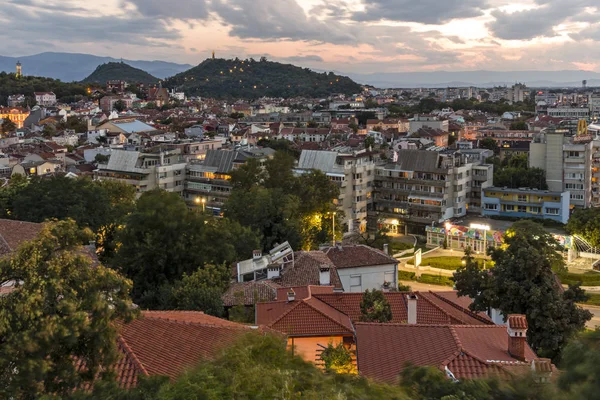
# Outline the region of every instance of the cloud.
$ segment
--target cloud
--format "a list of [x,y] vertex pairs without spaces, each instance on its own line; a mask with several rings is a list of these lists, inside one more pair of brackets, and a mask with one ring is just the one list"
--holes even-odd
[[466,18],[475,17],[483,15],[483,11],[488,8],[487,0],[378,0],[366,0],[363,11],[358,11],[353,14],[353,19],[357,21],[377,21],[386,20],[393,21],[414,22],[426,24],[438,24],[459,18]]
[[[538,37],[552,37],[558,35],[554,28],[563,23],[570,21],[581,21],[590,20],[592,13],[586,8],[594,6],[597,0],[577,0],[566,2],[559,0],[537,0],[534,8],[522,11],[510,12],[495,10],[490,13],[496,19],[486,25],[494,36],[500,39],[511,40],[529,40]],[[596,12],[596,20],[600,15]]]
[[225,24],[231,26],[230,35],[245,39],[278,40],[293,40],[312,41],[324,43],[347,44],[356,43],[356,36],[352,31],[352,27],[333,21],[324,22],[313,17],[309,17],[295,0],[254,0],[250,3],[246,0],[214,0],[211,9],[216,12]]
[[149,18],[128,18],[116,16],[96,16],[84,17],[66,12],[41,8],[32,8],[28,3],[28,7],[5,7],[0,17],[4,33],[9,32],[13,35],[23,40],[38,40],[42,38],[46,41],[56,41],[72,43],[83,43],[114,42],[140,45],[152,47],[166,45],[166,43],[176,41],[182,37],[180,32],[170,28],[162,21]]
[[205,0],[177,0],[173,3],[162,0],[123,0],[121,4],[125,5],[130,4],[134,6],[140,14],[147,17],[162,18],[169,18],[185,20],[202,20],[207,18],[209,14],[208,6]]

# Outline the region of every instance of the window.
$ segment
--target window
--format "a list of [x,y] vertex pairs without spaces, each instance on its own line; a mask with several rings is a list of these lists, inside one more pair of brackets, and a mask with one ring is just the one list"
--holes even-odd
[[565,185],[566,189],[582,190],[584,189],[584,185],[582,184],[568,183],[566,184]]
[[361,275],[351,275],[350,278],[350,292],[362,292],[361,279]]
[[494,210],[494,211],[498,209],[498,205],[496,204],[485,203],[484,207],[485,207],[486,210]]
[[527,208],[528,207],[519,205],[518,208],[518,212],[524,213],[527,212]]
[[546,214],[551,215],[559,215],[560,211],[559,208],[546,208]]
[[532,207],[534,206],[530,207],[530,213],[535,214],[539,214],[541,210],[540,207]]
[[527,200],[527,196],[525,195],[518,195],[518,201],[521,202],[526,202]]
[[571,194],[570,196],[571,200],[584,200],[584,195],[580,194]]
[[389,271],[384,273],[384,281],[389,283],[395,287],[394,285],[395,279],[395,274],[393,271]]
[[574,157],[580,157],[580,152],[576,151],[570,151],[569,150],[568,155],[569,158]]

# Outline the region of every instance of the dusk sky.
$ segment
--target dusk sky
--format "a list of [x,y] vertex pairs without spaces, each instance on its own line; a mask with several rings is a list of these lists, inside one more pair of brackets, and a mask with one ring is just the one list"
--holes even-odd
[[213,49],[219,57],[259,57],[264,55],[273,60],[293,63],[318,69],[360,73],[436,70],[526,70],[586,69],[600,72],[600,5],[598,0],[329,0],[25,0],[0,0],[0,40],[4,43],[0,55],[19,56],[48,51],[78,52],[131,59],[159,60],[196,64],[208,57]]

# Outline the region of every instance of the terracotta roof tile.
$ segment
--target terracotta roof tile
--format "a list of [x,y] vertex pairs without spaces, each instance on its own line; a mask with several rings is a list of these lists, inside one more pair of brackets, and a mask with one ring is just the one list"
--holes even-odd
[[324,251],[335,267],[339,269],[346,268],[371,266],[389,264],[398,264],[397,260],[381,251],[364,245],[346,245],[339,247],[331,247],[325,250]]
[[4,219],[0,219],[0,256],[4,256],[17,250],[17,249],[22,242],[33,240],[42,228],[42,224]]
[[453,323],[473,325],[486,324],[494,324],[484,313],[476,313],[453,302],[446,297],[440,296],[435,292],[419,292],[419,296],[426,298],[431,303],[437,306],[451,317]]
[[352,324],[349,318],[345,315],[317,299],[309,298],[309,299],[291,302],[286,311],[278,318],[268,325],[271,328],[289,335],[321,335],[344,334],[353,334],[354,332]]
[[272,279],[273,281],[283,287],[290,287],[314,285],[320,285],[320,280],[319,276],[321,265],[328,265],[330,268],[330,283],[337,289],[343,289],[339,276],[335,267],[331,260],[321,251],[300,251],[294,253],[294,263],[293,267],[289,266],[283,269],[279,278]]
[[254,281],[250,282],[238,282],[231,284],[228,290],[222,297],[225,306],[227,307],[240,304],[249,305],[253,305],[259,302],[272,301],[276,299],[277,289],[280,285],[270,281]]
[[528,327],[527,320],[525,316],[526,315],[512,314],[514,315],[509,315],[508,318],[507,325],[512,329],[527,329]]

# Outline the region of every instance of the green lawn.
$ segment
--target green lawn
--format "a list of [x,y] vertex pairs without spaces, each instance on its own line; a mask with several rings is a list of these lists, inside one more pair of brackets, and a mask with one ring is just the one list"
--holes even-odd
[[581,281],[581,286],[600,286],[600,273],[596,272],[589,272],[582,274],[573,273],[565,272],[561,272],[557,275],[561,278],[560,279],[563,284],[569,284],[573,285]]
[[414,272],[402,271],[398,271],[398,279],[402,281],[410,280],[429,284],[447,286],[454,287],[454,282],[450,277],[428,274],[422,274],[419,279],[416,278],[416,274]]
[[[422,259],[421,265],[426,266],[430,266],[434,268],[449,270],[455,270],[459,268],[462,264],[462,257],[449,257],[430,257]],[[492,267],[493,263],[490,259],[486,264],[487,267]],[[406,262],[410,265],[414,265],[414,259],[411,259]],[[483,260],[479,258],[479,263],[482,264]]]
[[600,293],[592,293],[588,292],[586,293],[590,296],[589,300],[584,303],[590,305],[600,306]]

